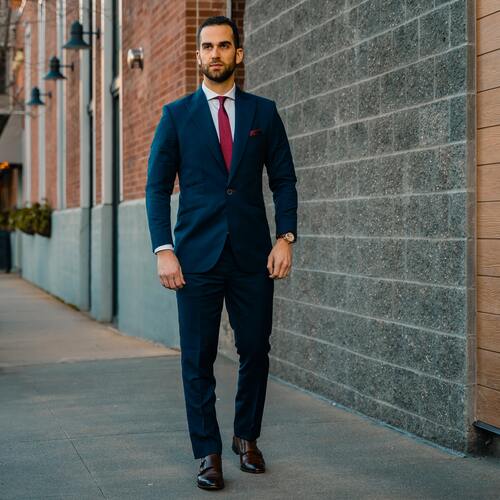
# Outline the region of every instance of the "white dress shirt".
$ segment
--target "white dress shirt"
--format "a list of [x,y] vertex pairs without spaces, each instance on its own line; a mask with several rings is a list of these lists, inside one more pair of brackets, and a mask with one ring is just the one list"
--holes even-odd
[[[220,141],[218,121],[219,101],[217,98],[220,94],[218,94],[207,87],[203,81],[202,88],[207,98],[213,121],[219,139]],[[235,115],[235,94],[236,88],[234,83],[233,86],[227,93],[222,94],[228,98],[224,102],[224,106],[229,118],[232,137],[234,143]]]
[[[208,88],[203,80],[202,84],[202,88],[206,96],[216,131],[220,141],[219,131],[218,118],[219,107],[220,103],[217,97],[220,95]],[[229,118],[232,137],[234,143],[235,117],[235,96],[236,88],[234,83],[233,86],[227,93],[222,94],[228,98],[224,101],[224,106]],[[174,248],[172,244],[167,244],[156,247],[154,251],[155,254],[161,250]]]

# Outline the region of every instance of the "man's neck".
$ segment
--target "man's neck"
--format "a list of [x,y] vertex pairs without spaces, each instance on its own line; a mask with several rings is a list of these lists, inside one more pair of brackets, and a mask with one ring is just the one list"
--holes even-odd
[[211,90],[219,95],[223,95],[227,93],[233,87],[234,83],[234,76],[223,82],[215,82],[211,80],[204,76],[203,80],[205,85]]

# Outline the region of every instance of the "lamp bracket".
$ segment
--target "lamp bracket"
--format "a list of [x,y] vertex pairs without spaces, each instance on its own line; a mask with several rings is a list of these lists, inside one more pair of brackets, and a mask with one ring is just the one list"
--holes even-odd
[[67,67],[71,68],[72,73],[74,70],[74,62],[71,62],[71,64],[60,64],[60,67]]
[[95,35],[99,40],[100,36],[100,30],[101,29],[97,28],[97,31],[83,31],[82,34]]

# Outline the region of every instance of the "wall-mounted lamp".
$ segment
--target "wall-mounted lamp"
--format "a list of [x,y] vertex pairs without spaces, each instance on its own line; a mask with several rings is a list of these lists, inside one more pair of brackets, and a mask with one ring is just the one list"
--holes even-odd
[[67,65],[62,65],[57,57],[53,56],[50,60],[49,66],[50,70],[43,78],[45,80],[54,80],[67,79],[60,71],[60,67],[70,67],[72,72],[74,69],[74,63]]
[[50,91],[46,93],[41,93],[38,87],[36,87],[36,86],[32,88],[31,94],[31,98],[27,103],[26,101],[26,105],[33,106],[42,106],[46,104],[40,99],[40,96],[44,96],[46,95],[50,98],[52,97],[52,93]]
[[137,67],[142,70],[144,66],[144,52],[142,47],[137,48],[133,48],[128,50],[127,57],[127,63],[130,69],[133,69]]
[[82,24],[78,20],[72,23],[70,31],[70,39],[67,43],[63,45],[62,49],[75,50],[85,50],[90,48],[90,44],[89,44],[83,40],[83,34],[96,35],[99,39],[100,33],[99,29],[95,32],[84,32]]

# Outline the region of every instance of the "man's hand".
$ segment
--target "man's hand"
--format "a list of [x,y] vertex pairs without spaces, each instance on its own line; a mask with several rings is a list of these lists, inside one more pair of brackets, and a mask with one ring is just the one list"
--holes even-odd
[[279,238],[275,244],[268,257],[267,267],[270,273],[269,277],[273,279],[280,279],[288,276],[290,272],[292,263],[292,245],[282,238]]
[[160,281],[163,286],[172,290],[175,290],[183,287],[186,283],[183,276],[180,264],[173,250],[169,249],[161,250],[157,253],[157,264],[158,274]]

